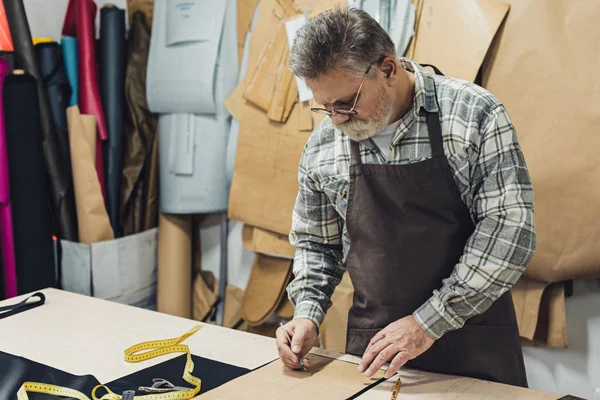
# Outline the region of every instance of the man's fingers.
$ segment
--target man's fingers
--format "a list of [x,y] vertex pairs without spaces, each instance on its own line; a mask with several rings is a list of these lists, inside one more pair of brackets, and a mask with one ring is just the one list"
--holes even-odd
[[367,349],[363,355],[362,361],[359,365],[359,372],[363,372],[367,369],[380,353],[384,349],[390,344],[385,340],[380,340],[375,343]]
[[305,342],[307,337],[308,331],[305,326],[299,325],[301,326],[295,326],[294,331],[292,338],[291,348],[292,352],[299,355]]
[[364,374],[368,377],[370,377],[376,373],[383,365],[394,357],[398,352],[397,348],[393,345],[389,345],[381,350],[374,359]]
[[409,355],[408,353],[404,351],[400,351],[393,359],[385,373],[384,376],[385,379],[388,379],[393,376],[393,374],[397,372],[408,360],[409,362]]

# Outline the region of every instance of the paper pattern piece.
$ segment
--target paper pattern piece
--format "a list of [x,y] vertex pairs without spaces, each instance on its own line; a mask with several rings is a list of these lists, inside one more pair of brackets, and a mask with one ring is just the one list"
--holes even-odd
[[492,41],[509,8],[508,4],[494,0],[423,0],[423,9],[419,23],[414,54],[414,60],[418,62],[432,64],[439,68],[445,75],[473,82],[475,79]]
[[[529,278],[549,282],[600,277],[600,225],[594,221],[600,202],[600,171],[597,160],[600,137],[597,133],[600,120],[597,95],[600,91],[600,81],[585,74],[573,73],[565,84],[564,59],[577,66],[577,71],[594,70],[600,61],[600,52],[594,51],[600,38],[594,26],[600,17],[600,2],[549,2],[542,0],[511,1],[511,11],[496,46],[490,53],[483,76],[483,85],[500,99],[506,107],[513,122],[523,150],[535,193],[534,203],[537,238],[536,251],[525,273]],[[540,59],[546,61],[540,69]]]
[[[172,0],[155,0],[147,73],[147,98],[149,109],[156,113],[185,113],[212,114],[216,112],[214,83],[219,47],[228,1],[202,1],[202,11],[197,15],[205,15],[200,19],[204,20],[208,14],[212,22],[211,27],[210,40],[186,40],[185,34],[189,34],[194,38],[194,32],[183,32],[175,36],[179,42],[170,46],[167,41],[167,36],[169,31],[167,5]],[[194,21],[192,25],[202,21]],[[236,52],[237,46],[232,49]],[[237,59],[235,64],[237,68]]]
[[550,284],[522,277],[511,290],[519,328],[519,333],[525,344],[529,345],[559,348],[568,347],[567,333],[565,295],[565,288],[562,282]]
[[251,30],[252,21],[255,14],[256,7],[259,1],[257,0],[237,0],[237,7],[238,11],[237,16],[237,32],[238,54],[238,60],[240,60],[240,65],[243,57],[245,42],[248,34]]
[[211,37],[219,37],[220,29],[218,18],[214,19],[210,7],[206,7],[211,3],[198,0],[169,0],[167,3],[167,35],[166,42],[167,46],[171,46],[175,44],[198,41],[206,41],[211,40]]
[[290,244],[288,236],[263,229],[262,228],[254,227],[244,224],[242,231],[243,241],[244,245],[247,250],[275,257],[286,258],[293,259],[295,254],[295,248]]
[[346,399],[378,382],[382,378],[384,372],[380,370],[370,378],[359,372],[355,364],[309,353],[307,357],[311,365],[307,372],[299,370],[292,370],[286,367],[278,360],[227,383],[200,396],[199,399],[240,400],[260,399],[269,400],[282,399],[299,400],[323,398],[332,399]]
[[[301,15],[303,16],[292,18],[285,22],[285,26],[287,37],[289,50],[291,51],[293,45],[294,39],[298,30],[307,22],[307,15]],[[311,100],[313,97],[312,93],[305,80],[294,76],[299,96],[299,101],[303,102]]]
[[[219,107],[215,114],[166,113],[159,116],[158,131],[159,131],[160,211],[170,213],[207,213],[226,211],[229,198],[230,179],[227,173],[227,159],[228,135],[230,131],[231,119],[227,111]],[[238,75],[236,44],[236,17],[235,0],[228,0],[216,71],[215,96],[219,105],[234,90]]]
[[[285,124],[279,124],[271,121],[264,111],[247,102],[241,108],[241,125],[238,140],[238,146],[228,208],[229,218],[282,234],[289,234],[291,226],[291,215],[298,190],[297,175],[298,165],[302,150],[310,134],[310,131],[300,131],[300,108],[297,102]],[[253,31],[248,69],[249,73],[256,70],[265,44],[278,33],[285,15],[283,9],[276,0],[263,0],[258,4],[259,13],[256,27]],[[334,0],[323,2],[312,0],[297,0],[296,4],[298,8],[306,8],[310,15],[339,4],[344,6],[347,2]]]
[[244,296],[242,307],[243,318],[251,325],[260,325],[276,310],[286,293],[286,288],[292,273],[292,261],[288,259],[267,256],[260,254],[256,254]]

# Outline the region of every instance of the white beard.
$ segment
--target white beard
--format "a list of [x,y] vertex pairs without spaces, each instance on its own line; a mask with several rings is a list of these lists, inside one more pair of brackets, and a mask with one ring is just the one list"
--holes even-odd
[[362,141],[376,135],[384,129],[388,124],[393,112],[390,96],[386,93],[383,87],[378,91],[378,99],[374,113],[368,121],[363,121],[352,119],[336,126],[348,135],[353,141]]

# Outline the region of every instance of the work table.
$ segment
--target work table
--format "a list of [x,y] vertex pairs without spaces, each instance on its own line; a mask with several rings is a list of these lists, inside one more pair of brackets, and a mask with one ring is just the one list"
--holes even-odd
[[[76,375],[91,374],[103,383],[108,382],[175,357],[181,354],[170,354],[138,363],[124,362],[123,351],[131,346],[143,341],[173,338],[178,337],[199,324],[203,327],[184,341],[194,355],[253,370],[272,362],[280,363],[274,338],[262,336],[126,305],[55,289],[43,289],[46,300],[43,305],[0,320],[0,351],[26,358]],[[399,373],[402,381],[398,399],[442,400],[447,399],[508,399],[553,400],[560,399],[561,395],[515,387],[469,378],[435,374],[406,368],[402,368]],[[358,399],[369,400],[389,399],[396,377],[392,377],[361,394]],[[316,348],[310,352],[316,355],[355,364],[360,362],[359,358],[349,355]],[[25,295],[0,302],[0,307],[16,303],[29,295]]]

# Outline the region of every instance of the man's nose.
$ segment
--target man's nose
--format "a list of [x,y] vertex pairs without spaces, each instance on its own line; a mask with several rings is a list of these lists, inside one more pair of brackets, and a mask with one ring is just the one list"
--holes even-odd
[[334,111],[331,117],[334,124],[337,125],[341,124],[347,121],[350,117],[347,115],[338,113]]

